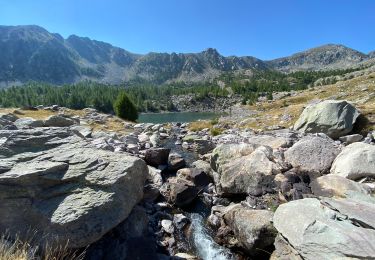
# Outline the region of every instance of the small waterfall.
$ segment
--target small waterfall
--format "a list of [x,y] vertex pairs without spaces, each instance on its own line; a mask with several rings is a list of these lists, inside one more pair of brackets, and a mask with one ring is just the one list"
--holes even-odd
[[213,240],[205,226],[203,217],[199,214],[195,213],[191,213],[192,237],[192,241],[196,250],[197,255],[204,260],[235,260],[231,253],[230,250],[219,245]]

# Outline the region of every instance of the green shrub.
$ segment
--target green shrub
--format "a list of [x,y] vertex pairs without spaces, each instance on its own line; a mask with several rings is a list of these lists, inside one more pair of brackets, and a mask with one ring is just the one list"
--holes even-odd
[[222,129],[218,128],[212,128],[210,131],[211,135],[214,136],[220,135],[223,131]]
[[218,124],[219,120],[219,119],[220,118],[216,117],[212,119],[211,119],[210,123],[212,124],[210,125],[214,125]]
[[126,120],[135,121],[138,119],[138,112],[136,107],[126,94],[125,92],[121,92],[118,96],[114,104],[114,110],[116,115],[121,118]]

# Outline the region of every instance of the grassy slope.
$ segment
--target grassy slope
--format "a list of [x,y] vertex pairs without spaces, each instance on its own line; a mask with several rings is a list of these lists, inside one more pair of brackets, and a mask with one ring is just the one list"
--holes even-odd
[[[362,114],[366,116],[369,120],[368,128],[374,129],[375,125],[375,71],[366,75],[362,75],[348,80],[336,82],[336,84],[317,87],[298,92],[295,95],[278,100],[263,102],[259,102],[255,105],[246,107],[246,108],[254,111],[256,115],[251,118],[245,119],[236,125],[242,128],[249,128],[262,130],[275,125],[286,127],[292,126],[303,110],[306,105],[315,100],[325,100],[330,99],[347,100],[360,110]],[[290,115],[291,119],[287,121],[282,120],[283,115]]]

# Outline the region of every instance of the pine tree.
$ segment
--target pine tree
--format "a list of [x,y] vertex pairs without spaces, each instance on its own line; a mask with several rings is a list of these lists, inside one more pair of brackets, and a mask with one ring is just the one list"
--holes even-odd
[[136,121],[138,117],[138,112],[136,107],[126,94],[125,92],[121,92],[118,96],[115,102],[113,107],[116,115],[121,118],[124,119],[132,121]]

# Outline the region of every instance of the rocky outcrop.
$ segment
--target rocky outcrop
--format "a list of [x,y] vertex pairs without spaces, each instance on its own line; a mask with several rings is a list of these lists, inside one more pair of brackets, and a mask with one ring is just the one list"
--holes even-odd
[[186,179],[179,178],[173,177],[175,178],[169,178],[168,182],[164,183],[160,190],[161,193],[167,201],[179,207],[181,207],[189,205],[197,196],[199,191],[193,182],[185,180]]
[[331,170],[331,173],[337,175],[353,180],[358,180],[365,177],[375,177],[375,146],[370,144],[362,143],[354,143],[345,147],[342,151],[337,157],[333,163]]
[[329,175],[322,176],[316,179],[310,184],[313,194],[324,197],[340,197],[345,198],[349,197],[354,197],[358,194],[362,194],[367,195],[369,194],[369,190],[364,184],[358,183],[340,176],[331,174],[327,174]]
[[26,128],[42,127],[44,126],[44,122],[41,120],[36,120],[32,118],[26,117],[28,118],[23,118],[17,119],[14,123],[15,126],[20,129]]
[[88,141],[84,140],[66,128],[40,128],[27,130],[0,131],[0,184],[1,188],[0,193],[0,233],[19,234],[21,239],[25,239],[30,233],[36,231],[34,239],[39,243],[56,243],[64,246],[69,240],[69,247],[84,247],[100,239],[103,235],[126,219],[134,207],[142,198],[143,185],[146,178],[147,170],[146,164],[140,159],[121,153],[116,153],[97,149]]
[[332,163],[340,151],[338,148],[330,138],[312,137],[301,139],[285,152],[285,161],[291,164],[295,169],[299,171],[308,173],[312,176],[318,176],[325,173],[329,172]]
[[243,144],[241,145],[222,145],[217,147],[213,152],[211,163],[215,168],[220,177],[218,178],[219,183],[215,183],[221,188],[221,192],[225,194],[250,194],[255,196],[260,195],[272,188],[275,175],[281,172],[280,168],[274,161],[272,148],[265,146],[261,146],[255,149],[254,145]]
[[170,153],[168,159],[168,168],[172,171],[176,171],[184,167],[185,167],[186,163],[185,159],[179,154],[175,153]]
[[246,208],[242,206],[238,205],[227,212],[224,216],[225,221],[229,227],[233,230],[235,236],[239,242],[240,246],[244,248],[250,255],[256,255],[263,254],[265,250],[272,248],[277,232],[272,224],[273,212],[266,210],[257,210]]
[[335,139],[345,135],[351,132],[357,119],[360,114],[358,110],[352,105],[345,101],[330,100],[326,100],[319,103],[310,105],[306,107],[295,124],[293,128],[295,130],[307,133],[324,133],[331,137]]
[[160,165],[167,165],[170,151],[170,149],[164,148],[152,148],[147,150],[146,151],[145,156],[145,160],[149,165],[157,167]]
[[44,125],[48,127],[68,127],[73,125],[77,123],[73,120],[67,117],[59,116],[61,115],[53,115],[49,117],[44,121]]
[[[372,259],[375,254],[375,248],[373,244],[375,237],[375,204],[347,199],[331,199],[325,198],[321,200],[311,198],[289,202],[278,207],[273,218],[274,225],[282,237],[288,241],[290,247],[294,249],[305,259],[342,259],[347,258]],[[281,251],[278,255],[284,255]]]

